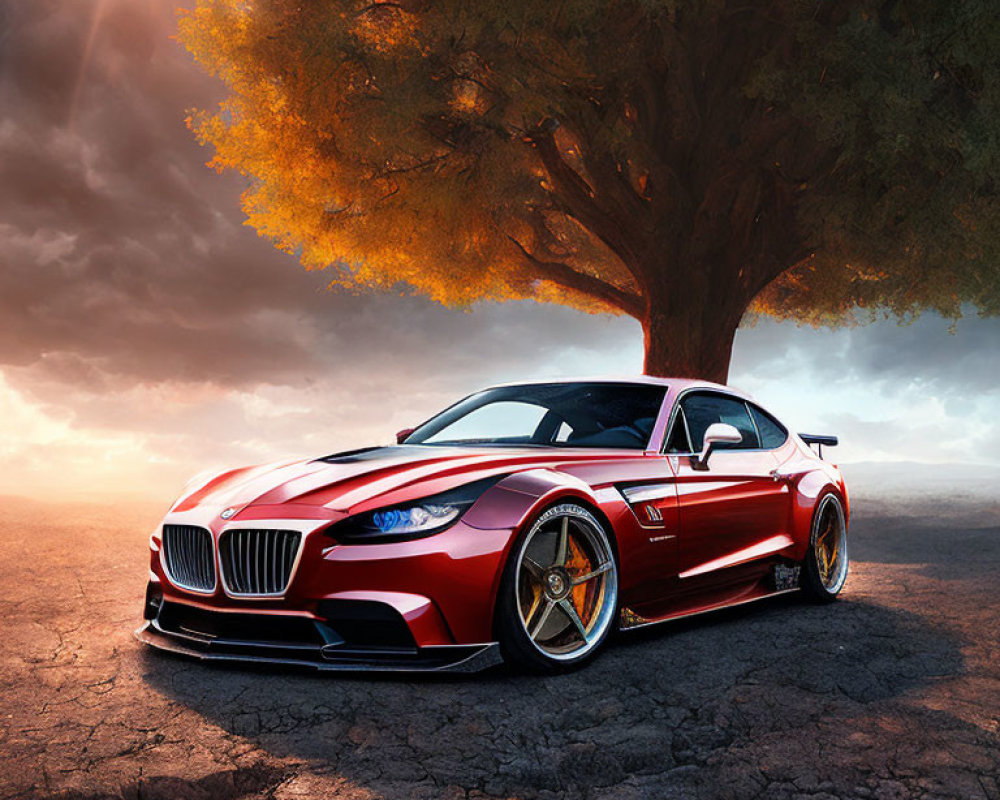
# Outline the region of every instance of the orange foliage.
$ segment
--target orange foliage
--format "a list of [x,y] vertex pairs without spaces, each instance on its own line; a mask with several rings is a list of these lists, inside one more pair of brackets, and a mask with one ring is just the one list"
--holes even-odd
[[[227,83],[231,94],[216,111],[194,113],[189,123],[202,143],[214,147],[213,168],[238,170],[250,180],[242,201],[249,225],[287,252],[296,253],[308,269],[331,269],[335,285],[386,290],[405,283],[441,303],[463,305],[474,301],[531,298],[567,303],[588,311],[618,311],[596,298],[545,278],[510,238],[533,243],[532,214],[557,215],[533,147],[515,134],[514,108],[497,109],[501,81],[472,53],[441,44],[450,31],[420,24],[422,17],[397,4],[246,2],[242,0],[202,0],[194,9],[180,12],[179,37],[200,63]],[[611,254],[585,230],[563,219],[552,237],[573,268],[624,284],[629,277]],[[449,51],[445,64],[427,55]]]

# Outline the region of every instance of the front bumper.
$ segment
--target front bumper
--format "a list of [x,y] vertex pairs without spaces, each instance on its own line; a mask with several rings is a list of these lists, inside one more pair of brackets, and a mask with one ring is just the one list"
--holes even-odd
[[[493,610],[506,548],[514,532],[510,529],[474,529],[460,521],[446,531],[421,540],[369,545],[342,545],[322,533],[330,521],[275,517],[225,523],[201,510],[168,515],[168,522],[205,528],[211,536],[216,583],[210,591],[195,591],[173,583],[164,566],[160,531],[151,536],[150,580],[144,615],[146,622],[136,633],[137,638],[150,646],[205,660],[295,665],[320,670],[474,672],[502,663],[499,647],[493,640]],[[287,588],[280,596],[238,596],[217,576],[222,576],[218,537],[237,526],[301,530],[304,539]],[[255,514],[264,515],[265,509],[254,508]]]
[[[275,615],[300,615],[325,618],[320,606],[332,602],[374,602],[390,607],[402,618],[416,646],[473,645],[492,641],[495,601],[506,550],[514,532],[510,529],[483,530],[471,528],[460,521],[442,533],[419,540],[384,544],[340,545],[322,533],[327,521],[283,519],[280,526],[303,530],[304,541],[289,584],[283,595],[270,597],[243,597],[232,594],[220,579],[211,591],[193,591],[174,584],[164,568],[159,531],[151,537],[150,579],[158,586],[166,601],[222,613],[253,613],[269,618]],[[279,527],[275,520],[221,523],[192,514],[169,515],[167,522],[199,526],[211,532],[216,575],[221,574],[217,542],[222,533],[237,526]]]
[[[147,621],[135,634],[138,640],[155,648],[203,660],[291,665],[325,671],[445,672],[468,673],[481,671],[502,662],[498,643],[418,646],[401,631],[392,631],[391,618],[383,620],[380,628],[377,620],[365,620],[367,630],[378,629],[378,636],[358,637],[344,617],[339,620],[327,620],[304,616],[277,616],[266,614],[219,612],[172,602],[151,603],[147,600]],[[330,623],[338,624],[346,636],[334,629]]]

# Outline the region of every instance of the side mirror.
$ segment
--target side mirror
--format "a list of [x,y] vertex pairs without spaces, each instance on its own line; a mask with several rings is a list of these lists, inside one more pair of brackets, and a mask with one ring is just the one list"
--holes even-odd
[[404,428],[396,433],[396,444],[402,444],[405,440],[410,435],[414,432],[415,428]]
[[692,468],[699,470],[708,470],[708,461],[711,454],[718,444],[739,444],[742,440],[742,434],[732,425],[725,423],[713,423],[707,429],[704,435],[703,448],[700,454],[692,463]]

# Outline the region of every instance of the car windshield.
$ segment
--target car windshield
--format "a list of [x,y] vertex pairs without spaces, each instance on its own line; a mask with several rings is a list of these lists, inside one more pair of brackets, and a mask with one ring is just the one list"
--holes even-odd
[[620,383],[552,383],[501,387],[486,390],[466,398],[422,425],[405,439],[404,444],[445,445],[540,446],[645,449],[666,391],[662,386]]

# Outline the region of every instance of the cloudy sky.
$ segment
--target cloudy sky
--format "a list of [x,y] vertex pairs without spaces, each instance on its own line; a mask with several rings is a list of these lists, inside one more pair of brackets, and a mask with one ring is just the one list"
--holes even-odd
[[[184,124],[186,109],[216,104],[223,88],[198,70],[173,39],[173,3],[156,0],[0,0],[0,493],[75,497],[123,494],[170,499],[189,475],[213,465],[259,462],[289,454],[318,454],[390,439],[394,431],[422,419],[454,398],[491,382],[550,376],[640,371],[642,334],[636,322],[529,303],[480,306],[468,311],[443,309],[417,297],[355,295],[327,290],[323,273],[309,273],[242,224],[239,177],[217,174],[203,166],[211,155],[196,144]],[[848,330],[822,331],[764,322],[739,333],[731,378],[798,429],[841,434],[840,461],[1000,464],[1000,321],[971,317],[950,334],[948,321],[928,316],[905,328],[888,322]]]

